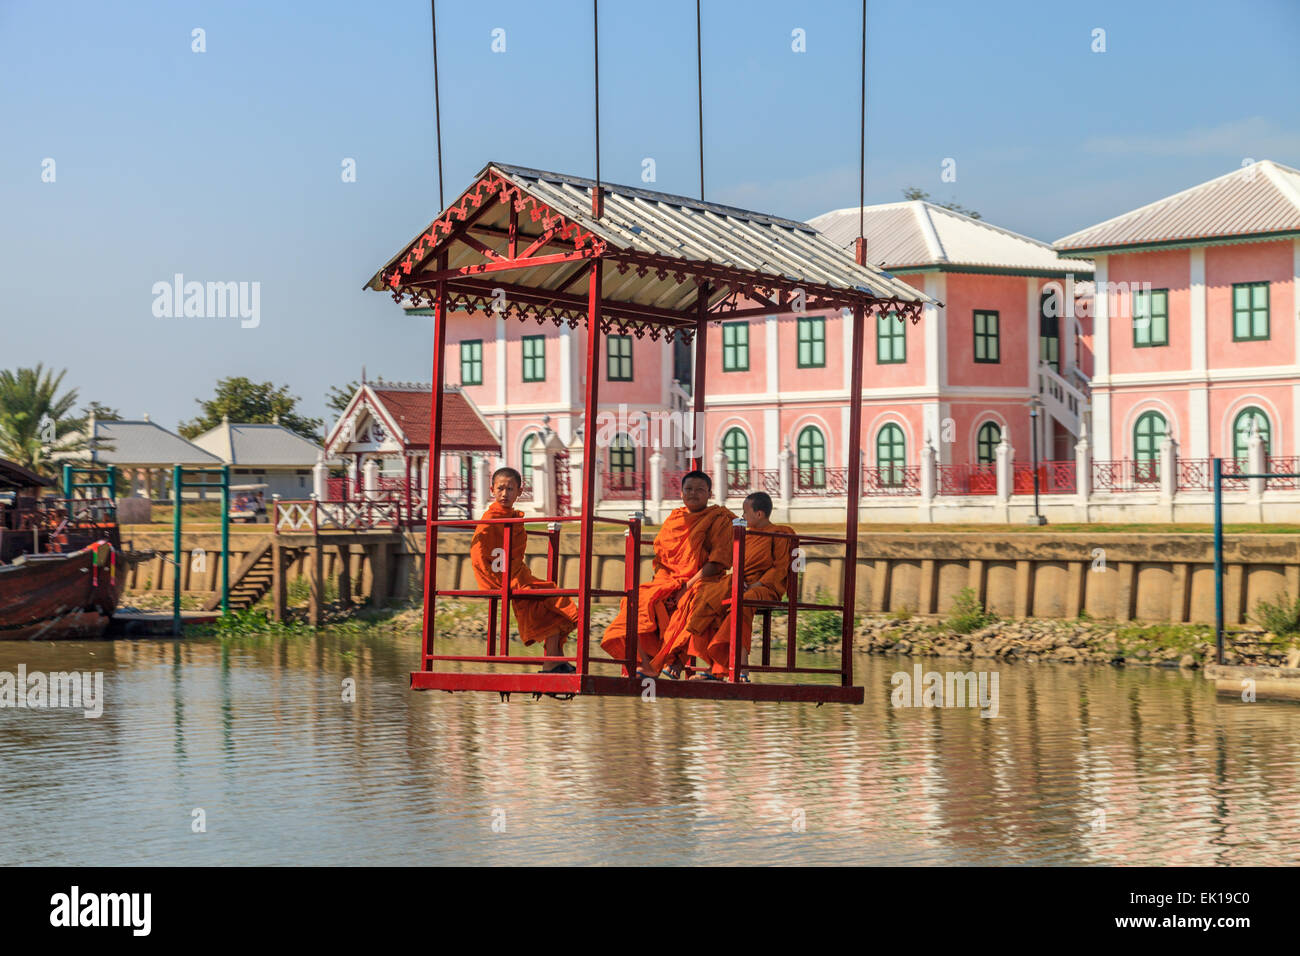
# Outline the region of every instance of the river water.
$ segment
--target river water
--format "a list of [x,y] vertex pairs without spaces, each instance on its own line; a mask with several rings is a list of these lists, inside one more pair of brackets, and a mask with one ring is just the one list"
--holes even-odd
[[[999,673],[997,718],[966,708],[893,707],[891,674],[914,671],[912,659],[858,656],[856,666],[867,691],[864,707],[587,698],[566,702],[408,690],[419,642],[411,635],[320,633],[315,636],[264,639],[0,644],[0,673],[102,670],[106,702],[97,720],[71,709],[0,708],[0,864],[578,864],[757,863],[955,864],[1300,864],[1300,706],[1218,699],[1199,673],[981,661]],[[970,670],[964,662],[929,660],[926,670]],[[343,700],[346,678],[355,680],[355,702]]]

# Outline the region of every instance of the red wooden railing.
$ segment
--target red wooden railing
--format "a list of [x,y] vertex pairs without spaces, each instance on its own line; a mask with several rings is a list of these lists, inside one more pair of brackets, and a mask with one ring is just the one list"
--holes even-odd
[[[1077,469],[1075,460],[1051,460],[1040,462],[1038,468],[1039,494],[1071,494],[1077,492]],[[1032,463],[1015,463],[1013,475],[1013,494],[1032,494],[1034,490],[1034,469]]]
[[[608,500],[639,500],[642,494],[642,482],[643,474],[638,471],[609,471],[601,473],[601,498]],[[645,488],[648,496],[649,490],[648,476],[645,476],[646,483]]]
[[1159,491],[1159,464],[1158,460],[1136,461],[1130,458],[1121,460],[1093,460],[1092,465],[1092,493],[1115,493],[1141,491]]
[[[1265,472],[1269,474],[1300,474],[1300,456],[1278,457],[1268,456]],[[1269,478],[1266,482],[1266,489],[1295,489],[1300,488],[1300,480],[1293,478]]]
[[996,494],[997,490],[996,470],[994,465],[968,464],[938,464],[936,468],[936,494],[941,495],[985,495]]
[[911,496],[920,494],[920,466],[906,466],[886,465],[884,466],[865,466],[863,471],[862,494],[866,496]]

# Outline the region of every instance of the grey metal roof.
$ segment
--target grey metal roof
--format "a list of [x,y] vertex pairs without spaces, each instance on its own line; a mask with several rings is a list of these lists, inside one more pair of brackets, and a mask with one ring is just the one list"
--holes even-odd
[[213,465],[222,464],[219,459],[180,436],[151,421],[108,421],[96,420],[94,431],[98,446],[94,454],[94,461],[126,466]]
[[1268,160],[1263,160],[1061,238],[1053,245],[1060,250],[1097,250],[1123,246],[1210,240],[1276,233],[1300,232],[1300,171]]
[[195,445],[231,465],[243,466],[258,465],[282,466],[301,468],[314,466],[323,448],[279,424],[223,423],[192,439]]
[[[864,229],[868,245],[868,259],[890,269],[954,266],[1035,272],[1092,274],[1094,264],[1085,260],[1063,258],[1048,244],[926,201],[912,200],[866,207]],[[856,206],[825,213],[809,221],[838,246],[851,248],[858,233],[860,210]]]
[[[649,190],[603,182],[605,212],[599,220],[591,216],[591,190],[596,181],[585,178],[491,162],[476,177],[476,182],[492,172],[606,242],[616,255],[620,251],[725,267],[833,289],[864,292],[875,297],[922,303],[931,301],[917,289],[873,266],[859,266],[849,254],[806,223],[737,208]],[[643,276],[606,269],[601,293],[605,300],[681,311],[696,302],[696,285],[678,281],[671,273],[661,278],[652,270]],[[545,291],[557,289],[587,264],[579,261],[510,272],[512,282]],[[472,228],[504,229],[509,221],[509,203],[502,203],[487,211]],[[482,261],[481,254],[465,245],[452,244],[447,248],[449,269]],[[410,251],[415,242],[408,244],[369,281],[368,288],[387,290],[383,277]],[[480,235],[476,238],[504,254],[504,238]],[[569,293],[586,292],[585,275],[566,288]],[[729,294],[715,289],[710,305]],[[521,225],[528,226],[527,216],[520,216]]]

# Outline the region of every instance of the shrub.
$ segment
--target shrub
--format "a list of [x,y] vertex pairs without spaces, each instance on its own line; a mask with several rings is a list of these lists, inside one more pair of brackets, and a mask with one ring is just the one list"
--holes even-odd
[[1261,626],[1277,635],[1300,633],[1300,598],[1292,601],[1288,592],[1283,591],[1276,601],[1261,600],[1256,603],[1253,614],[1254,620]]
[[980,629],[996,620],[996,616],[986,611],[972,588],[967,587],[959,591],[955,597],[947,622],[950,629],[959,634],[967,634]]
[[[825,611],[805,611],[800,614],[797,621],[797,638],[800,646],[810,646],[824,647],[838,644],[842,637],[842,614],[838,611],[829,610]],[[823,589],[818,587],[811,603],[826,604],[826,596]]]
[[890,619],[902,622],[908,621],[912,619],[914,613],[911,608],[906,605],[903,605],[888,614]]

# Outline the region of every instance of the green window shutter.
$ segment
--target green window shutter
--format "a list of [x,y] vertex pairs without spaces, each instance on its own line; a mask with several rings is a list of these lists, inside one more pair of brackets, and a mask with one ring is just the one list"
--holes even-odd
[[463,385],[482,385],[482,340],[470,340],[461,342],[460,347],[461,373],[461,381]]
[[825,319],[821,317],[799,318],[797,325],[798,339],[798,366],[802,368],[807,367],[825,367]]
[[546,370],[545,359],[545,336],[526,336],[522,338],[523,356],[523,382],[540,382],[545,381]]
[[747,371],[749,367],[749,343],[748,338],[749,326],[747,321],[723,324],[723,371]]

